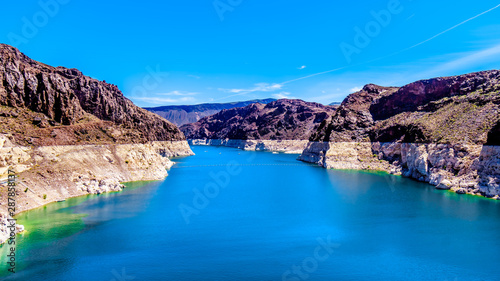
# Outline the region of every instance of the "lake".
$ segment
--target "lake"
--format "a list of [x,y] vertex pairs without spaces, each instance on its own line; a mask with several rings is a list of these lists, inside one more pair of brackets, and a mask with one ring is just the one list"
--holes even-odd
[[[177,163],[169,172],[168,178],[162,182],[130,183],[123,192],[74,198],[26,212],[18,216],[19,222],[25,225],[29,232],[18,236],[17,273],[9,275],[3,262],[0,277],[4,280],[98,280],[114,281],[135,280],[446,280],[500,280],[500,201],[436,190],[430,185],[383,173],[352,171],[335,171],[296,161],[297,155],[250,152],[224,147],[193,146],[196,156],[174,159]],[[3,261],[8,250],[5,245],[0,250]]]

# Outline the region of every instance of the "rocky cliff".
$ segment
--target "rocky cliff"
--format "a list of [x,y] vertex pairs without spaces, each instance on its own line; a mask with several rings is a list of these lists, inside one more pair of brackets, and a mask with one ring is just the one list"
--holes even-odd
[[[53,67],[32,60],[11,46],[0,44],[0,98],[2,125],[2,133],[12,133],[18,142],[25,144],[45,145],[45,141],[55,137],[57,141],[50,144],[69,144],[76,140],[89,143],[101,142],[116,143],[138,143],[150,141],[181,140],[185,139],[182,133],[172,124],[160,117],[136,106],[122,94],[116,86],[85,76],[79,70],[60,67]],[[72,140],[64,140],[66,136]],[[79,138],[75,136],[85,135]]]
[[335,111],[334,107],[298,100],[284,99],[272,102],[266,105],[257,103],[245,107],[226,110],[211,116],[206,117],[195,123],[182,126],[181,129],[185,134],[188,139],[220,139],[243,140],[308,140],[313,132],[315,132],[325,120],[329,119]]
[[460,193],[467,193],[497,198],[500,193],[500,151],[499,147],[500,97],[500,71],[492,70],[452,77],[445,77],[419,81],[400,88],[367,85],[362,90],[347,97],[326,125],[313,134],[307,147],[299,158],[304,161],[314,162],[328,168],[345,169],[377,169],[399,174],[436,185],[439,189],[450,189]]
[[349,95],[332,117],[328,125],[321,129],[312,136],[311,141],[331,141],[335,142],[350,141],[392,142],[396,141],[412,143],[444,143],[448,144],[463,143],[498,145],[497,140],[498,136],[500,116],[499,112],[500,98],[500,71],[492,70],[451,77],[437,78],[415,82],[400,88],[367,85],[359,92]]
[[[107,192],[120,191],[124,188],[123,182],[138,181],[161,180],[168,175],[167,170],[174,164],[169,158],[180,156],[193,155],[187,141],[159,141],[142,144],[69,145],[63,146],[20,146],[15,144],[13,136],[0,134],[0,174],[6,175],[8,169],[15,171],[16,179],[16,213],[39,207],[43,205],[72,197],[90,194],[99,194]],[[6,178],[1,178],[0,183],[0,243],[3,243],[8,236],[5,223],[7,202],[7,189]]]
[[267,104],[271,102],[275,101],[275,99],[263,99],[259,100],[254,100],[238,102],[224,103],[212,103],[193,105],[184,105],[166,106],[150,108],[143,108],[158,115],[166,119],[176,125],[180,126],[191,123],[194,123],[200,120],[201,118],[215,114],[225,109],[229,109],[248,106],[249,105],[255,103]]
[[[76,196],[123,190],[122,182],[149,180],[160,180],[167,176],[167,170],[173,164],[169,158],[192,154],[184,135],[177,127],[159,116],[136,106],[121,93],[116,86],[84,76],[79,70],[50,66],[34,61],[12,47],[0,43],[0,244],[10,235],[7,226],[7,204],[8,190],[7,175],[11,170],[16,176],[16,203],[15,214],[52,202]],[[19,226],[17,232],[23,229]]]

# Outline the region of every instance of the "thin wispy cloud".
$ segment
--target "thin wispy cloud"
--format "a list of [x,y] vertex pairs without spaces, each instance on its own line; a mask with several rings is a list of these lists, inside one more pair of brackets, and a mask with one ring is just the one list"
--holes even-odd
[[359,66],[370,63],[390,57],[412,49],[424,44],[438,37],[459,27],[467,23],[500,7],[500,3],[498,5],[474,16],[439,33],[425,40],[414,45],[386,56],[381,57],[368,61],[361,63],[346,66],[322,72],[316,73],[295,79],[291,80],[281,83],[282,84],[286,84],[294,82],[305,79],[311,78],[316,76],[334,72],[348,68]]
[[163,96],[192,96],[197,95],[200,93],[193,92],[189,92],[175,91],[171,91],[173,92],[162,93],[158,93],[154,95]]
[[292,97],[290,92],[283,92],[285,91],[278,93],[277,94],[273,94],[272,97],[278,99],[294,99],[294,97]]
[[358,92],[362,90],[362,87],[354,87],[349,90],[351,92],[349,93],[354,93]]
[[498,4],[498,5],[492,8],[474,16],[458,24],[454,25],[454,26],[443,31],[423,41],[408,48],[401,51],[401,52],[404,51],[412,49],[428,42],[442,35],[459,27],[466,23],[475,19],[492,11],[500,7],[500,4]]
[[329,104],[333,102],[342,102],[347,94],[346,93],[338,92],[336,93],[332,93],[326,94],[319,96],[313,96],[308,98],[308,100],[321,103],[327,105],[325,104]]
[[473,67],[482,63],[486,61],[492,61],[490,60],[500,61],[500,44],[489,48],[474,52],[469,53],[458,58],[442,64],[423,73],[419,74],[420,77],[431,77],[435,75],[442,75],[443,73],[447,73],[451,71],[456,71],[462,69]]
[[300,67],[297,68],[300,70],[302,70],[308,67],[304,65]]
[[322,72],[312,74],[302,77],[301,77],[294,79],[286,81],[282,83],[283,85],[298,81],[321,75],[337,71],[351,67],[356,66],[354,65],[350,66],[341,67],[336,69],[335,69]]
[[238,93],[236,94],[242,93],[257,92],[255,91],[268,92],[278,90],[282,88],[282,84],[273,83],[275,84],[263,83],[259,83],[254,85],[254,87],[245,89],[227,89],[219,88],[220,91],[222,91],[230,93]]
[[131,97],[130,99],[138,101],[147,102],[147,103],[160,105],[170,103],[171,103],[193,102],[197,100],[193,97],[185,97],[174,99],[170,98],[152,97]]
[[494,10],[495,10],[500,7],[500,3],[498,5],[492,8],[478,14],[459,23],[433,36],[427,39],[409,47],[393,53],[388,55],[377,58],[363,63],[357,64],[360,65],[366,64],[370,63],[388,58],[399,54],[415,48],[424,44],[436,38],[457,28],[473,20]]
[[255,86],[250,88],[244,89],[228,89],[220,88],[217,90],[233,94],[220,99],[224,99],[236,96],[246,95],[247,94],[257,92],[272,92],[277,91],[282,89],[283,85],[281,84],[276,83],[272,84],[266,83],[260,83],[253,85]]
[[326,90],[321,91],[321,95],[308,97],[311,101],[314,101],[325,104],[329,104],[333,102],[342,102],[345,98],[348,95],[359,91],[362,90],[362,87],[359,87],[355,86],[357,87],[347,88],[336,88],[325,91]]
[[[234,89],[229,93],[237,93],[234,95],[232,95],[221,98],[218,100],[226,99],[232,97],[260,91],[265,92],[273,91],[282,90],[285,85],[302,80],[346,69],[364,65],[381,60],[391,57],[409,50],[413,49],[426,43],[467,23],[499,8],[500,4],[496,5],[496,6],[467,19],[429,38],[411,46],[391,54],[380,57],[367,61],[355,64],[345,66],[321,72],[311,74],[290,80],[279,83],[269,84],[265,85],[280,85],[276,88],[264,88],[267,90],[261,90],[257,87],[253,89]],[[305,68],[298,68],[300,69],[306,69]]]

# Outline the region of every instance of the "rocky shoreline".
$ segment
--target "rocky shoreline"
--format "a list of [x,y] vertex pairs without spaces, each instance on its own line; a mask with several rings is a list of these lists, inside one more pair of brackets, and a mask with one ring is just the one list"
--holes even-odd
[[[0,243],[7,239],[7,223],[10,216],[50,203],[88,194],[96,194],[123,190],[122,182],[157,180],[164,179],[173,162],[168,158],[193,154],[183,133],[174,125],[159,116],[137,106],[123,95],[117,86],[86,76],[78,70],[61,67],[53,67],[33,60],[12,46],[0,44],[0,227]],[[7,215],[8,189],[7,174],[11,175],[13,170],[16,179],[15,210]]]
[[[168,174],[167,170],[174,164],[169,158],[183,156],[194,155],[186,141],[157,141],[144,144],[85,145],[63,146],[25,147],[13,145],[8,136],[2,135],[0,141],[0,183],[5,181],[7,169],[13,169],[17,174],[16,214],[51,203],[74,197],[91,194],[99,194],[107,192],[122,191],[124,182],[158,180],[164,179]],[[6,184],[4,183],[1,187],[0,224],[0,244],[8,239],[7,227]],[[18,231],[23,231],[22,226],[18,226]]]
[[279,152],[291,154],[301,154],[308,145],[309,141],[305,140],[243,140],[227,139],[223,140],[219,139],[190,139],[188,141],[190,145],[224,146],[229,147],[236,148],[249,151],[260,151]]
[[411,178],[434,185],[437,189],[450,190],[460,194],[469,194],[483,196],[500,200],[500,146],[495,146],[464,144],[427,144],[405,143],[355,142],[310,142],[299,158],[302,161],[317,164],[326,168],[331,169],[379,170]]
[[500,146],[496,146],[465,144],[428,144],[406,143],[356,142],[326,142],[259,140],[187,140],[192,145],[206,145],[231,147],[251,151],[263,151],[299,154],[298,160],[310,163],[315,163],[327,169],[378,170],[428,183],[439,189],[453,191],[460,194],[477,195],[500,200]]

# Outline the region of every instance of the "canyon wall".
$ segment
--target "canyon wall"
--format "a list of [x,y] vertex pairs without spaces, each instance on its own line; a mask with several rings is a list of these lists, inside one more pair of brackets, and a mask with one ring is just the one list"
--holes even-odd
[[[53,67],[31,59],[15,48],[4,44],[0,44],[0,243],[6,240],[8,232],[7,220],[11,214],[7,212],[8,188],[7,175],[10,169],[15,172],[17,188],[15,214],[53,202],[76,196],[123,190],[122,182],[134,181],[157,180],[165,178],[168,169],[172,164],[170,157],[192,154],[184,135],[177,127],[159,116],[135,105],[114,85],[84,75],[79,70],[60,67]],[[16,231],[23,230],[20,225]]]
[[205,117],[216,114],[222,110],[248,106],[248,105],[256,103],[265,104],[275,101],[275,99],[260,99],[252,100],[239,102],[223,103],[209,103],[193,105],[176,105],[147,108],[143,108],[162,117],[174,124],[180,126],[187,124],[194,123]]
[[359,91],[350,95],[345,99],[326,125],[322,126],[313,134],[307,147],[299,159],[305,161],[319,164],[327,168],[342,169],[382,170],[394,174],[398,174],[435,185],[438,189],[449,189],[458,192],[497,198],[500,194],[500,70],[491,70],[450,77],[441,77],[419,81],[400,87],[385,87],[369,84]]
[[316,163],[326,168],[335,169],[378,170],[386,171],[392,174],[401,175],[434,185],[439,189],[453,190],[457,193],[479,195],[499,199],[500,193],[500,146],[465,144],[452,145],[448,144],[387,143],[373,142],[310,142],[298,160],[307,162]]
[[[180,156],[187,156],[193,154],[187,141],[160,141],[141,144],[119,144],[25,147],[16,145],[11,142],[9,136],[0,135],[0,178],[2,193],[2,199],[0,205],[0,244],[8,238],[6,229],[7,223],[5,189],[7,189],[7,170],[13,170],[16,174],[16,213],[42,206],[46,204],[73,197],[91,194],[99,194],[107,192],[121,191],[124,187],[123,182],[158,180],[164,179],[168,174],[167,169],[174,165],[170,158]],[[18,230],[22,230],[21,226]]]
[[325,106],[317,103],[307,102],[300,100],[282,99],[266,104],[255,103],[244,107],[223,110],[216,114],[204,118],[195,123],[188,124],[180,127],[188,139],[200,139],[263,140],[308,140],[312,133],[325,124],[335,111],[335,107],[331,106]]
[[249,151],[259,151],[280,152],[292,154],[300,154],[307,146],[309,142],[306,140],[235,140],[227,139],[223,140],[217,139],[196,139],[192,140],[188,140],[190,145],[202,145],[223,146],[236,148]]

